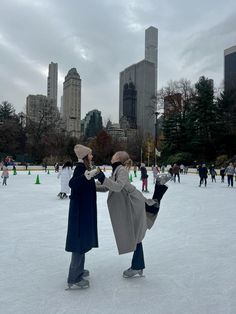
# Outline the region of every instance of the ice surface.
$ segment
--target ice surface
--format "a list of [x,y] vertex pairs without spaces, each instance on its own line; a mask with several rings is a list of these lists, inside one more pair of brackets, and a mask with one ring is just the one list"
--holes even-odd
[[[226,183],[220,183],[219,176],[216,183],[209,182],[207,188],[198,188],[198,175],[181,175],[181,183],[168,182],[169,188],[162,201],[160,213],[154,226],[147,234],[143,242],[146,266],[144,273],[145,277],[129,279],[122,278],[123,269],[129,268],[132,254],[118,255],[106,203],[107,193],[98,193],[98,216],[99,248],[86,253],[86,268],[90,270],[90,288],[85,290],[69,291],[64,290],[70,259],[70,253],[64,251],[69,200],[58,200],[56,196],[60,190],[60,184],[54,173],[34,172],[30,175],[23,171],[14,176],[11,173],[7,187],[0,186],[0,263],[1,267],[0,278],[0,314],[68,314],[72,313],[105,314],[121,313],[126,314],[236,314],[236,188],[228,188]],[[149,182],[150,198],[153,191],[152,174],[149,172]],[[134,184],[141,190],[141,182],[139,178],[134,178]],[[36,174],[40,175],[41,185],[35,185]]]

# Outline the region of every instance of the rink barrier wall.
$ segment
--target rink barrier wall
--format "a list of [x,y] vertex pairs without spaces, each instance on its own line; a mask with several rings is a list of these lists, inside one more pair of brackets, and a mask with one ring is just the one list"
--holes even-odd
[[[16,171],[43,171],[45,172],[45,170],[43,166],[32,165],[28,166],[27,170],[26,170],[25,166],[21,166],[17,165],[16,167]],[[197,169],[195,168],[189,168],[188,171],[188,175],[189,173],[194,174],[198,174]],[[46,171],[55,171],[54,166],[47,166],[47,170]],[[106,170],[110,170],[112,169],[111,166],[106,166],[105,168]],[[221,174],[219,169],[216,169],[217,175]],[[12,170],[13,166],[8,166],[8,168],[11,172]],[[150,171],[152,170],[151,167],[146,167],[148,171]],[[103,171],[104,166],[100,166],[100,167]],[[131,173],[133,170],[134,169],[131,169]]]

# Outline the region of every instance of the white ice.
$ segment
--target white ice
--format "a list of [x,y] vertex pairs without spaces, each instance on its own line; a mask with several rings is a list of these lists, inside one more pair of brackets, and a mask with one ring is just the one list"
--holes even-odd
[[[162,201],[160,213],[154,226],[147,234],[143,242],[146,266],[145,277],[129,279],[122,278],[122,272],[130,266],[132,254],[118,255],[106,203],[107,194],[98,193],[98,218],[99,248],[91,250],[86,256],[86,268],[90,270],[90,288],[84,290],[64,291],[70,259],[70,253],[64,251],[69,200],[58,200],[56,196],[60,190],[60,185],[55,173],[48,174],[39,171],[41,185],[35,185],[37,171],[29,175],[25,172],[18,172],[17,176],[10,175],[7,188],[0,185],[0,314],[69,314],[73,313],[104,314],[120,313],[125,314],[236,314],[236,188],[230,188],[217,177],[217,183],[208,182],[208,186],[199,188],[197,175],[181,175],[181,184],[172,182],[168,183],[169,188]],[[150,198],[153,191],[152,174],[149,172],[149,182]],[[139,178],[135,178],[134,183],[139,190],[142,184]]]

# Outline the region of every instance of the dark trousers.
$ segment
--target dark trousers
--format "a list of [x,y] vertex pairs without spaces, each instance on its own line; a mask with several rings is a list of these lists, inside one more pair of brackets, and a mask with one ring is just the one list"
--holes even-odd
[[67,282],[69,284],[73,284],[79,282],[82,278],[83,273],[84,269],[85,258],[85,254],[81,254],[76,252],[72,252],[71,260]]
[[140,243],[142,242],[138,243],[135,251],[134,251],[132,260],[131,264],[131,268],[135,270],[137,270],[144,269],[145,267],[144,257],[142,243]]
[[224,180],[224,175],[221,175],[221,181],[223,184]]
[[206,187],[207,183],[207,178],[200,178],[200,182],[199,186],[201,186],[201,183],[202,185],[204,181]]
[[178,181],[180,184],[180,177],[179,173],[175,173],[174,176],[174,182],[176,182],[176,175],[178,177]]
[[7,185],[7,177],[3,177],[3,180],[2,185]]
[[230,184],[233,188],[233,175],[227,175],[228,182],[228,186],[230,186]]

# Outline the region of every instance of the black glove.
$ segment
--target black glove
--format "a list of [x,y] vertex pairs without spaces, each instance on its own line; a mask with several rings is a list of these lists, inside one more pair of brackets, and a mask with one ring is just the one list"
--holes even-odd
[[105,179],[105,176],[103,172],[102,171],[100,172],[95,176],[94,177],[95,179],[99,179],[98,180],[102,185]]

